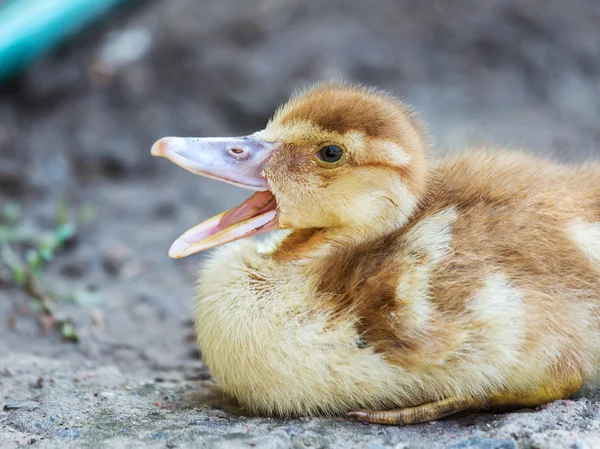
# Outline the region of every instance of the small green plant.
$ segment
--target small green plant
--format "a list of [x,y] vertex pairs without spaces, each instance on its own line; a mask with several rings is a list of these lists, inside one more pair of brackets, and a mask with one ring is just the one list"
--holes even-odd
[[95,212],[91,206],[85,205],[78,210],[73,220],[71,210],[67,201],[61,201],[58,205],[56,211],[56,223],[54,229],[45,232],[41,230],[28,228],[22,221],[22,207],[17,201],[8,201],[2,207],[0,213],[0,261],[10,269],[14,283],[31,297],[40,314],[40,321],[57,329],[65,341],[78,342],[79,338],[71,321],[67,318],[57,318],[56,313],[58,304],[55,298],[45,289],[41,287],[43,269],[68,242],[75,236],[78,229],[94,220]]

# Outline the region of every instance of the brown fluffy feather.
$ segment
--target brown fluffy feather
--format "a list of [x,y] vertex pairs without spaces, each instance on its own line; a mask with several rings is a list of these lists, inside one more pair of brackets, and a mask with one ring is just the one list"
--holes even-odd
[[[470,151],[426,164],[427,139],[419,122],[406,106],[387,94],[349,84],[325,84],[298,95],[280,109],[259,136],[279,145],[264,173],[279,206],[280,225],[294,232],[265,252],[251,242],[230,245],[216,254],[200,278],[197,323],[199,340],[208,363],[225,388],[251,410],[269,414],[343,413],[360,408],[378,409],[413,406],[450,397],[477,407],[535,405],[571,394],[582,378],[596,375],[600,349],[600,167],[561,166],[532,156],[493,149]],[[337,144],[348,154],[343,164],[329,169],[316,161],[314,155],[322,145]]]

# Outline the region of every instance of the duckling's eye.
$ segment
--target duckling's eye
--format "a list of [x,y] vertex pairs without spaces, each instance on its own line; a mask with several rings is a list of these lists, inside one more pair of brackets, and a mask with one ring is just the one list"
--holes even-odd
[[343,150],[337,146],[333,145],[329,145],[320,149],[317,155],[322,161],[329,163],[333,163],[338,162],[342,158],[343,154]]

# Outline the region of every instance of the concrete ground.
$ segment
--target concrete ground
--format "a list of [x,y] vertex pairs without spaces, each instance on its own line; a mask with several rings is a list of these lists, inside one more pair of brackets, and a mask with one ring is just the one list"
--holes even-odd
[[141,1],[82,34],[0,90],[0,205],[16,199],[25,211],[21,230],[35,234],[52,228],[57,206],[64,199],[74,208],[90,203],[97,215],[44,269],[44,288],[59,297],[57,316],[73,321],[80,343],[64,342],[57,331],[42,327],[34,301],[12,281],[10,270],[0,264],[0,409],[0,447],[78,448],[180,447],[341,448],[600,448],[600,395],[592,390],[573,400],[506,414],[464,414],[431,423],[406,427],[367,425],[341,418],[270,419],[246,416],[215,387],[192,340],[191,317],[194,275],[203,256],[173,262],[166,255],[169,245],[180,233],[209,216],[241,202],[247,192],[196,177],[148,154],[153,140],[166,135],[241,135],[260,129],[275,107],[295,88],[322,78],[343,77],[375,84],[406,98],[430,125],[439,152],[490,143],[525,148],[563,161],[597,156],[600,140],[600,4],[594,0],[537,0],[367,1],[265,0],[199,2],[195,0]]

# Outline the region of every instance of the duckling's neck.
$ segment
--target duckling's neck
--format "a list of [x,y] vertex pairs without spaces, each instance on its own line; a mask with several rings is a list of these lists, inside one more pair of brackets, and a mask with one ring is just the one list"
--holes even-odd
[[381,224],[376,228],[357,227],[295,230],[287,236],[279,246],[273,255],[273,259],[282,263],[286,262],[302,265],[327,257],[337,252],[346,250],[357,245],[380,239],[399,229],[407,223],[407,219],[398,223]]
[[326,228],[317,228],[293,230],[279,246],[273,255],[273,259],[279,262],[287,262],[301,264],[306,264],[348,249],[355,246],[378,240],[397,231],[408,224],[417,213],[422,200],[426,195],[428,182],[424,181],[422,185],[414,186],[412,192],[402,191],[403,195],[394,196],[387,196],[375,213],[371,208],[371,215],[361,220],[356,220],[361,214],[360,207],[357,207],[357,217],[347,221],[344,225]]

